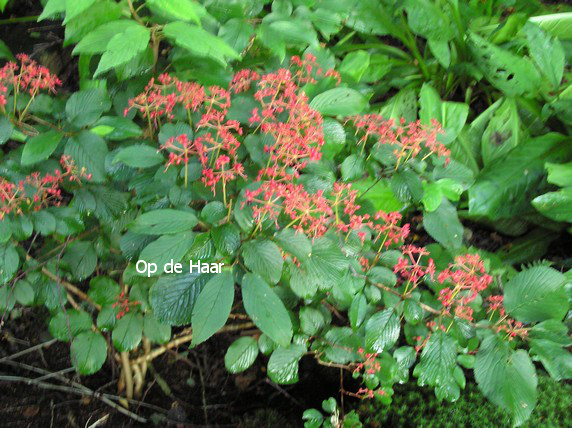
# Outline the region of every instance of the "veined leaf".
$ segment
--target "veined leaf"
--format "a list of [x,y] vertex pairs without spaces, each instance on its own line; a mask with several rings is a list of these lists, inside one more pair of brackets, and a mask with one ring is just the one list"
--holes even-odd
[[377,353],[381,353],[394,345],[399,337],[400,329],[399,317],[398,316],[393,309],[386,309],[371,316],[371,318],[367,321],[366,326],[365,340],[367,349]]
[[138,26],[139,24],[132,20],[123,19],[109,22],[98,27],[83,37],[73,50],[73,55],[86,54],[97,54],[105,52],[110,40],[117,34],[125,32],[128,28]]
[[310,107],[327,116],[347,116],[361,113],[368,107],[368,100],[360,93],[353,89],[338,87],[324,92],[314,97],[310,103]]
[[170,209],[161,209],[148,212],[138,216],[134,222],[130,225],[130,230],[135,233],[154,235],[172,234],[189,231],[199,222],[194,214],[190,212]]
[[268,363],[268,375],[271,380],[279,384],[292,384],[298,382],[298,370],[299,362],[305,352],[305,348],[300,345],[290,345],[288,348],[280,347],[273,352]]
[[164,16],[173,20],[187,21],[191,21],[200,25],[199,11],[200,5],[191,0],[146,0],[146,4],[152,10],[159,13]]
[[257,357],[259,352],[256,340],[253,337],[247,336],[238,339],[231,344],[226,353],[224,358],[225,366],[230,373],[239,373],[244,371],[250,367],[253,364]]
[[124,32],[117,34],[111,38],[101,59],[94,75],[96,77],[116,67],[126,64],[147,48],[150,38],[150,30],[141,25],[128,27]]
[[87,331],[80,334],[73,340],[70,351],[71,353],[71,360],[74,366],[80,374],[85,375],[93,374],[99,371],[105,362],[107,357],[107,344],[101,333],[91,331]]
[[25,145],[22,154],[21,161],[22,165],[30,165],[46,159],[54,152],[63,137],[63,132],[52,130],[47,132],[39,134],[39,135],[30,139]]
[[279,248],[273,242],[266,240],[259,240],[255,241],[250,241],[244,244],[242,248],[242,255],[246,266],[253,272],[258,274],[271,284],[276,284],[281,279],[283,264],[283,259]]

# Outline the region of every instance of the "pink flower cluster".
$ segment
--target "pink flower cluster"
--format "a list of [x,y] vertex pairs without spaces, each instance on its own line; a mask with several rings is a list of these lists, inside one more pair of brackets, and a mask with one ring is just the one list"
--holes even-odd
[[12,213],[18,215],[22,214],[25,208],[31,209],[36,211],[49,205],[59,205],[61,201],[62,197],[60,186],[66,179],[70,182],[79,182],[81,178],[91,179],[91,174],[88,174],[85,168],[78,168],[69,156],[62,156],[60,162],[64,171],[63,173],[59,170],[55,170],[53,174],[48,173],[42,176],[39,172],[35,172],[29,175],[24,179],[17,183],[13,183],[0,176],[0,220],[6,215]]
[[[363,348],[358,348],[358,354],[365,359],[361,362],[357,363],[356,367],[353,372],[354,376],[361,374],[366,375],[374,375],[380,371],[381,367],[380,363],[377,359],[378,355],[377,353],[366,353]],[[358,390],[356,394],[349,394],[361,399],[374,398],[376,394],[381,396],[385,395],[385,391],[380,388],[373,390],[367,387],[363,387]]]
[[483,262],[478,254],[467,254],[462,256],[457,256],[454,263],[450,264],[448,268],[439,274],[438,279],[439,283],[451,283],[452,285],[441,290],[439,296],[439,300],[448,312],[455,305],[455,316],[471,321],[473,318],[473,309],[466,305],[475,299],[479,293],[487,289],[492,281],[492,276],[487,273]]
[[436,120],[432,120],[430,126],[422,125],[419,121],[408,123],[402,117],[398,124],[392,119],[387,119],[378,114],[367,114],[352,117],[347,121],[354,125],[358,146],[362,146],[362,152],[368,143],[372,142],[376,145],[388,144],[394,147],[393,153],[397,161],[397,167],[416,157],[423,152],[425,159],[434,154],[445,159],[445,166],[450,162],[450,150],[437,140],[437,136],[443,133],[442,127]]
[[406,292],[415,289],[423,278],[428,277],[433,278],[435,273],[435,267],[433,259],[429,258],[425,267],[421,258],[429,256],[429,251],[425,248],[412,245],[406,245],[401,248],[402,255],[398,260],[393,269],[395,274],[399,274],[403,282],[406,282]]
[[0,108],[4,109],[7,101],[6,97],[11,87],[15,95],[19,93],[28,92],[32,98],[42,90],[47,90],[52,93],[56,93],[56,87],[61,86],[61,81],[45,67],[38,65],[37,62],[31,59],[26,54],[20,54],[16,56],[20,63],[9,62],[0,69]]
[[498,315],[498,319],[495,324],[495,328],[497,333],[504,331],[509,341],[514,339],[517,336],[524,339],[528,336],[528,329],[524,327],[523,323],[510,318],[506,314],[503,304],[503,295],[494,295],[488,297],[487,300],[489,304],[487,311],[491,315],[491,319],[496,314]]

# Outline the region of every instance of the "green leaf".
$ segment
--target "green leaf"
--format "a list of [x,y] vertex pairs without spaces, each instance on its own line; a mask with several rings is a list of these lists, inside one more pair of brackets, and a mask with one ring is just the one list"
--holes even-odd
[[90,331],[79,334],[73,341],[70,350],[72,363],[79,373],[83,375],[88,375],[93,374],[99,371],[105,362],[107,357],[107,344],[103,336],[97,332]]
[[553,220],[558,221],[572,222],[572,187],[567,187],[555,192],[551,192],[538,196],[532,201],[532,205],[540,212],[547,217]]
[[539,67],[542,74],[547,77],[553,89],[557,89],[560,85],[565,67],[565,55],[563,47],[558,39],[551,37],[535,24],[529,22],[524,26],[523,30],[527,39],[530,54]]
[[107,45],[106,49],[102,56],[97,69],[93,76],[96,77],[114,68],[125,64],[134,59],[137,55],[145,50],[149,44],[150,36],[149,28],[139,25],[128,27],[124,32],[119,33],[112,37]]
[[343,126],[336,120],[331,118],[324,118],[323,122],[324,144],[322,147],[322,154],[325,159],[333,159],[337,153],[338,153],[344,148],[346,141],[346,133]]
[[391,21],[391,16],[378,0],[360,0],[351,5],[348,9],[343,11],[348,13],[346,25],[353,29],[366,34],[385,35],[389,34],[392,30]]
[[549,340],[539,339],[530,340],[530,353],[537,359],[541,361],[544,367],[553,379],[558,381],[564,379],[572,379],[572,353],[566,349],[563,349],[562,346]]
[[16,301],[13,291],[9,285],[2,285],[0,288],[0,311],[5,312],[11,311],[15,307]]
[[67,311],[58,312],[50,321],[48,327],[50,334],[58,340],[66,342],[73,338],[82,332],[91,330],[92,324],[92,319],[87,312],[75,310],[67,310]]
[[563,187],[569,186],[572,187],[572,162],[562,164],[558,164],[547,162],[545,166],[548,173],[547,182]]
[[77,92],[71,95],[66,104],[65,110],[68,121],[75,126],[80,127],[91,125],[97,121],[105,111],[109,110],[111,103],[107,95],[106,91],[100,88],[95,88]]
[[9,140],[12,135],[14,128],[12,123],[7,116],[1,116],[0,119],[0,145],[4,144],[5,142]]
[[357,189],[360,193],[360,200],[370,202],[376,211],[381,210],[386,212],[393,211],[398,211],[402,209],[403,205],[395,196],[388,181],[386,180],[379,180],[375,181],[371,178],[352,183],[352,189]]
[[242,254],[245,264],[253,273],[257,273],[270,284],[277,284],[281,277],[283,266],[283,259],[280,250],[277,245],[270,241],[266,240],[257,240],[245,243],[242,248]]
[[198,223],[198,220],[192,212],[169,209],[160,209],[148,212],[138,216],[130,226],[130,230],[135,233],[150,235],[155,235],[172,234],[189,231]]
[[280,384],[292,384],[298,382],[298,370],[299,362],[306,350],[302,345],[290,345],[288,348],[280,347],[273,352],[268,363],[268,375],[273,382]]
[[545,173],[544,168],[545,162],[562,160],[572,153],[571,146],[563,143],[568,139],[560,134],[550,133],[543,136],[526,141],[520,144],[505,157],[494,161],[485,167],[478,176],[475,183],[469,190],[469,214],[486,217],[491,220],[497,220],[526,212],[530,205],[530,198],[542,193]]
[[365,169],[365,162],[364,158],[356,154],[352,154],[343,161],[341,165],[341,172],[343,181],[352,181],[356,180],[360,178],[364,175]]
[[92,278],[90,282],[90,287],[88,295],[93,301],[101,305],[111,304],[115,302],[121,292],[121,288],[117,282],[108,277],[98,276],[99,277]]
[[85,12],[88,8],[94,4],[96,0],[76,0],[72,1],[66,1],[65,16],[66,14],[63,24],[67,24],[70,20],[80,15]]
[[199,295],[193,309],[191,322],[193,331],[192,345],[195,346],[205,341],[223,327],[229,316],[234,298],[234,280],[231,272],[225,271],[215,276],[208,281]]
[[166,37],[172,40],[179,46],[189,51],[190,53],[199,57],[205,57],[213,59],[225,67],[227,65],[226,58],[239,59],[240,55],[222,39],[209,33],[203,29],[183,22],[173,22],[165,25],[163,32]]
[[73,277],[81,280],[90,276],[94,271],[97,265],[97,256],[92,243],[85,241],[75,241],[67,247],[63,260],[68,266]]
[[158,13],[172,20],[176,20],[194,22],[200,25],[200,20],[199,16],[200,10],[200,5],[191,0],[146,0],[146,4],[153,12]]
[[155,316],[159,321],[174,326],[178,326],[188,324],[191,322],[193,308],[199,294],[204,286],[212,276],[211,274],[201,274],[193,272],[185,274],[177,275],[170,274],[160,277],[158,281],[151,287],[149,294],[149,301]]
[[428,0],[405,0],[405,8],[407,12],[407,17],[408,23],[412,31],[416,34],[432,40],[447,41],[453,37],[452,28],[447,15],[441,11],[441,8],[434,3]]
[[431,212],[424,212],[423,219],[423,225],[427,233],[446,248],[453,250],[458,249],[462,246],[463,231],[463,227],[458,218],[455,207],[447,200],[443,199],[439,208]]
[[152,313],[148,313],[144,315],[143,324],[143,333],[152,343],[162,344],[166,343],[170,340],[171,336],[171,327],[167,324],[158,321],[156,317]]
[[524,322],[544,321],[550,319],[561,320],[567,313],[569,305],[565,288],[565,277],[561,273],[554,269],[542,266],[536,266],[518,273],[504,286],[504,299],[503,304],[507,313],[518,320]]
[[219,31],[218,36],[232,48],[237,52],[242,52],[248,45],[252,36],[255,34],[254,27],[245,19],[235,18],[228,21],[222,25]]
[[469,33],[469,45],[477,65],[491,84],[503,92],[508,96],[515,96],[522,95],[531,96],[536,94],[540,85],[540,76],[532,62],[525,57],[518,56],[491,43],[473,33]]
[[353,89],[347,88],[340,87],[328,90],[314,97],[310,103],[310,107],[327,116],[347,116],[362,113],[368,106],[368,101],[362,94]]
[[303,333],[307,334],[311,336],[315,335],[325,326],[326,322],[323,314],[317,309],[310,307],[306,306],[301,308],[299,313],[300,323],[300,327]]
[[48,18],[61,13],[65,12],[66,8],[66,0],[48,0],[45,5],[41,14],[38,19],[38,22]]
[[117,141],[126,140],[131,138],[140,137],[143,133],[140,127],[130,119],[119,116],[104,116],[99,119],[91,130],[92,133],[98,133],[95,131],[102,131],[106,140]]
[[560,13],[538,16],[532,17],[528,20],[536,24],[549,33],[554,36],[564,40],[572,39],[572,12],[563,12],[565,13]]
[[25,145],[22,154],[21,161],[22,165],[30,165],[46,159],[54,152],[62,139],[64,134],[61,132],[53,130],[43,133],[41,133],[37,136],[30,139]]
[[126,165],[135,168],[147,168],[158,165],[165,160],[158,150],[144,144],[136,144],[136,145],[127,147],[123,149],[121,149],[113,159],[113,163],[122,162]]
[[69,156],[74,161],[78,168],[85,168],[88,174],[92,175],[90,182],[99,183],[104,182],[106,178],[105,161],[108,151],[105,141],[100,137],[88,131],[83,131],[78,134],[68,139],[65,148],[64,153]]
[[527,134],[521,122],[518,111],[518,107],[514,99],[505,99],[492,116],[482,135],[481,142],[481,148],[483,163],[485,166],[495,159],[499,159],[506,155],[509,151],[521,143],[526,138]]
[[257,341],[253,338],[249,336],[245,336],[236,340],[231,344],[226,353],[224,359],[225,367],[229,372],[234,374],[242,372],[249,368],[255,361],[259,353]]
[[141,315],[131,312],[126,314],[116,322],[115,326],[112,333],[112,340],[115,347],[119,352],[131,351],[137,347],[141,341],[143,329],[143,319]]
[[[194,232],[184,232],[171,235],[164,235],[147,245],[141,252],[139,258],[140,260],[144,260],[149,263],[153,263],[157,264],[158,268],[155,275],[161,275],[163,272],[163,267],[173,259],[173,263],[178,263],[185,256],[192,246],[194,242]],[[185,269],[188,269],[188,265]]]
[[18,303],[28,306],[33,304],[35,300],[36,294],[33,288],[28,281],[24,280],[20,280],[15,284],[13,294],[14,292],[14,297]]
[[351,52],[346,55],[339,66],[339,71],[344,81],[349,78],[351,80],[355,82],[359,82],[369,67],[370,60],[370,56],[368,52],[361,50]]
[[418,367],[419,373],[419,385],[429,385],[435,387],[450,384],[453,379],[453,371],[456,366],[456,347],[454,339],[441,330],[438,330],[432,333],[427,343],[423,349]]
[[380,113],[384,118],[391,119],[398,121],[403,118],[408,122],[414,122],[417,117],[417,95],[415,91],[411,89],[402,89],[395,95],[386,102],[380,112]]
[[287,229],[283,229],[276,233],[274,238],[283,251],[288,253],[300,260],[304,260],[308,258],[312,251],[312,246],[308,238],[303,233],[299,233],[289,228]]
[[123,9],[120,4],[110,0],[97,0],[83,13],[68,21],[65,27],[65,38],[64,47],[74,43],[78,43],[86,35],[99,26],[118,19],[122,16]]
[[367,321],[365,329],[365,338],[366,348],[371,351],[378,353],[382,353],[383,351],[391,348],[398,341],[400,330],[400,325],[399,318],[393,309],[387,309],[376,313]]
[[133,20],[121,19],[105,23],[89,33],[81,39],[72,52],[73,55],[86,54],[97,54],[105,52],[108,44],[112,37],[127,30],[128,28],[140,25]]
[[211,236],[217,250],[226,256],[233,256],[240,246],[240,232],[234,224],[230,223],[226,223],[226,224],[216,227],[211,230]]
[[275,342],[284,347],[288,346],[292,338],[293,331],[291,321],[288,312],[280,299],[276,294],[261,277],[255,274],[247,273],[242,280],[242,294],[244,307],[247,313],[258,328]]
[[513,351],[509,348],[508,344],[495,335],[491,335],[484,340],[477,354],[474,371],[476,380],[479,388],[490,401],[508,411],[514,419],[514,425],[519,426],[528,419],[536,403],[537,395],[537,378],[535,369],[527,353],[523,350]]

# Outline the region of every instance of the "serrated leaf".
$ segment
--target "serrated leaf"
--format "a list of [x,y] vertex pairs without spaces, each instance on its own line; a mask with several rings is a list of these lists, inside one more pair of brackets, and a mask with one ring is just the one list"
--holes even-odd
[[73,277],[81,280],[91,275],[94,271],[97,265],[97,255],[93,246],[92,243],[85,241],[75,241],[68,246],[64,255],[63,260],[68,266]]
[[230,223],[225,224],[217,227],[214,227],[211,231],[211,236],[216,249],[226,256],[233,256],[240,246],[240,232],[234,224]]
[[249,368],[255,361],[259,353],[257,341],[253,338],[249,336],[243,337],[236,340],[231,344],[226,353],[224,359],[226,369],[233,374],[242,372]]
[[98,183],[104,182],[106,178],[105,163],[105,159],[108,153],[107,145],[102,138],[88,131],[83,131],[68,139],[66,144],[64,153],[69,156],[74,161],[78,168],[85,168],[87,173],[91,175],[91,182]]
[[208,281],[199,295],[193,309],[191,322],[193,331],[192,346],[196,345],[205,341],[224,326],[229,316],[234,298],[234,280],[230,271],[226,271],[216,275]]
[[91,317],[86,312],[71,309],[64,312],[58,312],[50,321],[48,328],[51,335],[55,338],[61,341],[68,341],[82,332],[91,330],[92,324]]
[[275,240],[282,249],[284,251],[294,256],[299,260],[304,260],[309,257],[312,251],[312,245],[306,236],[302,233],[297,233],[293,229],[287,228],[276,233]]
[[139,25],[133,20],[122,19],[109,22],[98,27],[83,37],[73,50],[73,55],[86,54],[96,54],[105,52],[108,44],[112,37],[117,34],[122,33],[129,28]]
[[99,88],[95,88],[73,93],[66,103],[65,109],[67,118],[69,122],[78,127],[83,127],[95,123],[105,111],[109,110],[111,103],[104,89]]
[[128,166],[136,168],[147,168],[158,165],[164,162],[164,158],[158,151],[158,150],[147,145],[134,145],[120,150],[113,159],[113,164],[121,162]]
[[268,363],[268,375],[273,382],[280,384],[292,384],[298,382],[298,370],[299,362],[305,352],[305,348],[300,345],[290,345],[288,348],[280,347],[273,352]]
[[283,303],[277,295],[258,274],[247,273],[242,280],[242,291],[243,303],[246,311],[256,326],[264,333],[281,346],[289,346],[293,332],[291,320]]
[[70,350],[71,354],[71,359],[74,366],[80,374],[85,375],[93,374],[100,370],[107,358],[107,343],[101,334],[97,332],[90,331],[79,334],[73,341]]
[[154,11],[159,13],[164,16],[173,20],[194,22],[200,25],[200,20],[199,16],[200,10],[200,5],[191,0],[146,0],[146,4]]
[[143,319],[140,314],[132,313],[127,313],[117,321],[112,333],[112,340],[115,347],[119,352],[131,351],[137,347],[141,341],[143,329]]
[[194,214],[190,212],[170,209],[160,209],[147,212],[137,217],[134,222],[130,225],[130,230],[135,233],[153,235],[173,234],[182,232],[189,231],[199,222]]
[[88,295],[93,301],[101,305],[111,304],[115,302],[118,296],[121,292],[121,288],[117,282],[110,278],[102,276],[94,277],[90,282],[90,287]]
[[246,266],[253,272],[258,274],[271,284],[276,284],[281,279],[283,264],[283,259],[279,248],[272,241],[264,240],[258,240],[245,243],[242,247],[242,255]]
[[419,374],[419,384],[433,386],[446,385],[450,383],[453,375],[453,371],[456,366],[456,347],[454,339],[441,330],[438,330],[432,333],[422,352],[418,368]]
[[[140,260],[144,260],[149,263],[156,263],[158,267],[157,271],[154,275],[162,275],[165,264],[170,262],[179,263],[192,246],[194,242],[194,232],[186,232],[171,235],[164,235],[147,245],[141,252],[139,258]],[[183,269],[187,270],[188,266]]]
[[371,316],[366,324],[365,331],[365,341],[367,349],[377,353],[381,353],[390,348],[396,343],[399,337],[400,329],[400,323],[397,314],[391,309],[386,309]]
[[114,35],[107,45],[105,51],[102,56],[97,69],[94,74],[94,78],[114,68],[125,64],[134,59],[137,55],[145,50],[149,44],[150,36],[149,28],[139,25],[134,27],[128,27],[124,32]]

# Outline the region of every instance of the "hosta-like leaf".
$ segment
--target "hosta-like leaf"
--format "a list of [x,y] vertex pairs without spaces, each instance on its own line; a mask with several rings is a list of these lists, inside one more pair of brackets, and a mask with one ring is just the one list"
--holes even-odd
[[199,295],[193,309],[191,321],[193,332],[192,345],[196,345],[205,341],[209,338],[225,324],[229,316],[234,298],[234,280],[231,272],[225,271],[214,276],[208,281]]
[[246,266],[253,272],[258,274],[271,284],[276,284],[280,279],[282,273],[283,263],[283,259],[280,250],[272,241],[264,240],[257,240],[255,241],[250,241],[243,245],[242,250],[242,255]]
[[569,306],[565,285],[565,278],[561,273],[554,269],[542,266],[536,266],[518,273],[504,286],[504,297],[503,304],[508,314],[520,321],[527,322],[543,321],[549,319],[561,320],[567,313]]
[[252,365],[256,359],[259,353],[257,341],[253,337],[245,336],[236,340],[231,344],[226,353],[224,359],[226,369],[231,373],[239,373],[244,371]]
[[391,309],[386,309],[371,316],[366,324],[365,335],[366,348],[371,351],[381,353],[394,345],[399,337],[400,329],[400,324],[398,315]]
[[484,340],[477,354],[474,371],[476,380],[479,388],[488,399],[498,406],[502,407],[512,414],[514,425],[518,426],[528,419],[536,403],[537,393],[537,378],[535,369],[526,351],[522,350],[515,351],[511,350],[506,342],[496,335],[491,335]]
[[88,331],[80,334],[74,339],[71,345],[71,360],[74,366],[80,374],[85,375],[93,374],[99,371],[105,362],[107,357],[107,344],[104,338],[99,332]]
[[557,221],[572,222],[572,187],[567,187],[555,192],[550,192],[536,197],[532,202],[533,206],[540,212],[547,217],[553,220]]
[[276,294],[261,277],[255,274],[247,273],[242,280],[242,294],[244,307],[247,313],[258,328],[275,342],[282,346],[288,346],[291,340],[293,332],[291,320],[283,303]]
[[288,348],[280,347],[273,352],[268,363],[268,375],[271,380],[279,384],[292,384],[298,382],[298,374],[299,362],[306,350],[302,345],[290,345]]

